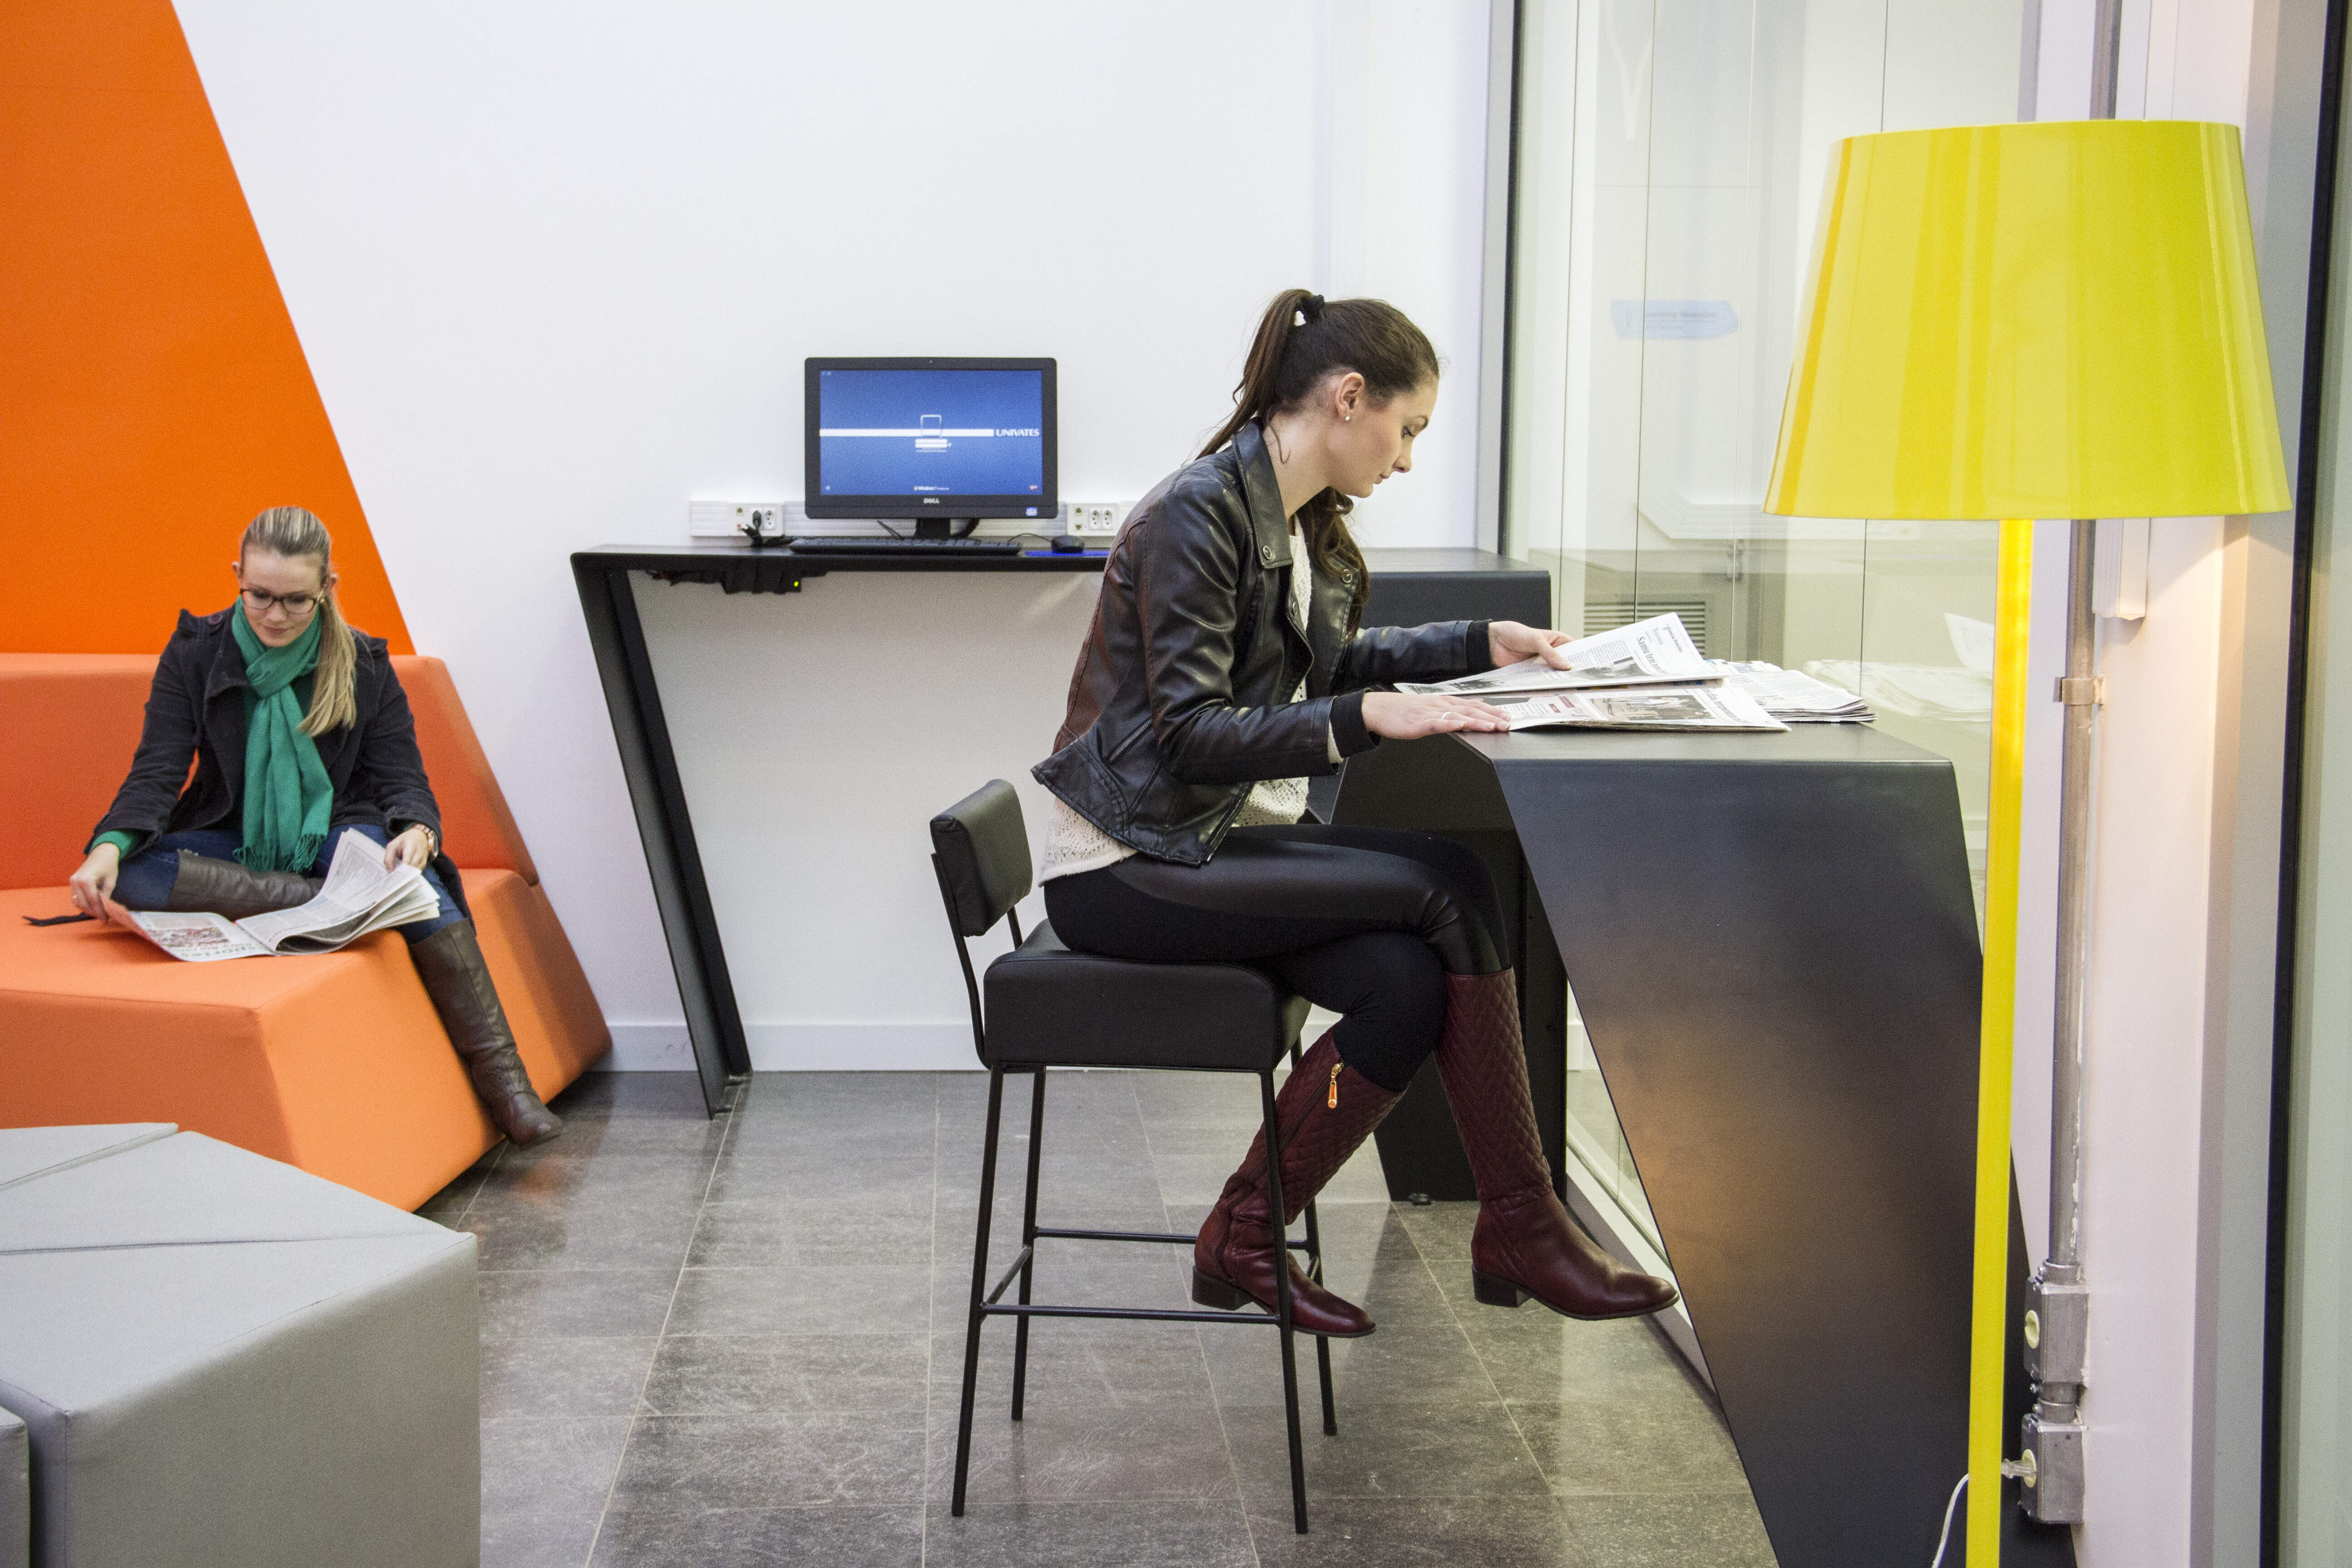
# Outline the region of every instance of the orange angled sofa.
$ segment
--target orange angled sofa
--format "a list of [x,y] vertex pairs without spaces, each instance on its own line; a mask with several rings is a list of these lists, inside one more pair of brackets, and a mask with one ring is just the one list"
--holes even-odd
[[[379,932],[335,953],[190,963],[170,958],[131,933],[87,922],[35,928],[21,919],[73,913],[64,886],[131,762],[155,662],[152,656],[0,653],[0,728],[10,761],[0,772],[0,1127],[171,1121],[414,1210],[497,1142],[396,932]],[[550,1100],[610,1047],[608,1030],[444,666],[437,658],[398,656],[394,660],[415,712],[418,742],[443,817],[444,848],[457,866],[487,960],[536,1089]]]

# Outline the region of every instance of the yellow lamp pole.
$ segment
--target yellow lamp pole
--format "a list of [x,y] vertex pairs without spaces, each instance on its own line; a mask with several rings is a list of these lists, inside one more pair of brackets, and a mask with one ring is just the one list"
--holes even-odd
[[[2083,1502],[2080,1407],[2087,1309],[2079,1247],[2080,1079],[2096,640],[2089,597],[2091,518],[2239,515],[2289,504],[2263,338],[2238,134],[2231,125],[2111,120],[1890,133],[1850,139],[1836,147],[1765,510],[1782,515],[1898,519],[2076,519],[2070,567],[2068,671],[2057,695],[2068,707],[2062,795],[2051,1258],[2036,1276],[2036,1311],[2026,1326],[2027,1366],[2042,1395],[2020,1438],[2032,1474],[2023,1503],[2038,1519],[2079,1520]],[[2031,523],[2005,521],[2002,531],[1980,1078],[1969,1479],[1969,1561],[1997,1563],[2006,1349],[2011,1068]]]
[[2033,534],[2031,520],[2008,520],[2001,524],[1996,599],[1996,645],[1987,852],[1971,1322],[1967,1561],[1997,1564],[2005,1379],[2011,1173],[2011,1136],[2021,805]]

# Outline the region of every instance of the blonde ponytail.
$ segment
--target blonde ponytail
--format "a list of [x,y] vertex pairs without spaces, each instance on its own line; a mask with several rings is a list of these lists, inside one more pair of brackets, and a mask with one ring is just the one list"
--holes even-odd
[[323,522],[312,512],[295,505],[267,508],[250,521],[240,541],[239,558],[257,548],[293,559],[310,555],[318,560],[321,592],[317,613],[320,617],[320,642],[311,698],[301,729],[312,738],[355,722],[357,715],[355,694],[356,639],[341,613],[330,582],[332,574],[331,542]]

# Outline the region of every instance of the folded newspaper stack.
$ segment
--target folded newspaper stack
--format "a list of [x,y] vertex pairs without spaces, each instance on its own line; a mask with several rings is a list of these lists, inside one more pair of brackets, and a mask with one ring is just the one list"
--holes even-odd
[[126,911],[131,926],[170,955],[191,963],[271,954],[320,953],[334,951],[371,932],[427,918],[438,909],[438,899],[420,870],[404,864],[387,869],[383,848],[355,832],[342,836],[320,892],[306,904],[233,921],[216,913]]
[[1837,723],[1874,722],[1875,715],[1862,699],[1845,688],[1762,661],[1745,662],[1712,661],[1729,689],[1748,695],[1774,718],[1787,723],[1820,722]]
[[1991,671],[1958,667],[1824,659],[1809,662],[1807,670],[1830,681],[1851,685],[1875,707],[1904,716],[1958,722],[1990,722],[1993,711]]

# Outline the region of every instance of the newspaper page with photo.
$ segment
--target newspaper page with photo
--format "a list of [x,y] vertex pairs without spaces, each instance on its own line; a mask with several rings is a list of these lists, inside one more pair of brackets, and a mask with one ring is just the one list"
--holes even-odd
[[1666,731],[1781,731],[1788,728],[1750,698],[1729,688],[1687,685],[1595,693],[1574,691],[1499,693],[1486,700],[1508,716],[1512,730],[1553,726]]
[[189,962],[205,962],[264,955],[270,952],[226,918],[213,913],[189,912],[124,911],[124,919],[131,928],[170,955]]
[[1412,695],[1447,695],[1486,698],[1493,692],[1580,689],[1668,683],[1719,681],[1724,677],[1696,647],[1678,615],[1668,613],[1561,645],[1555,650],[1569,658],[1569,668],[1558,668],[1541,656],[1481,673],[1433,683],[1397,683],[1396,690]]
[[191,963],[273,954],[320,953],[334,951],[373,931],[430,917],[439,906],[437,897],[418,868],[403,864],[386,868],[383,848],[354,832],[342,836],[320,892],[302,905],[233,921],[218,914],[197,912],[121,911],[126,923],[170,955]]

